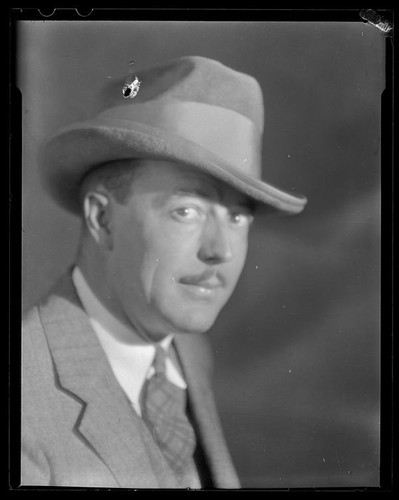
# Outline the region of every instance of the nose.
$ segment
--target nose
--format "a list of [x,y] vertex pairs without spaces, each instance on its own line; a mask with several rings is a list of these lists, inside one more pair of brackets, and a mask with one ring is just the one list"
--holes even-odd
[[217,264],[230,261],[233,257],[233,251],[229,231],[225,224],[222,222],[212,221],[207,224],[202,233],[200,248],[198,254],[199,259],[204,262],[210,264]]

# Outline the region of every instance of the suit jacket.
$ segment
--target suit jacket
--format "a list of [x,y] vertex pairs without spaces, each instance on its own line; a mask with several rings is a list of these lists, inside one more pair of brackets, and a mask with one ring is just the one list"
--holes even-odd
[[[137,488],[176,488],[177,483],[165,459],[153,440],[147,428],[133,410],[125,394],[116,380],[103,350],[75,291],[70,275],[66,275],[57,284],[50,295],[25,315],[23,323],[22,366],[22,434],[21,481],[22,485],[38,485]],[[201,335],[178,335],[173,341],[187,382],[188,402],[202,455],[202,461],[208,473],[207,487],[226,488],[239,488],[239,483],[224,440],[211,388],[211,352],[205,337]]]

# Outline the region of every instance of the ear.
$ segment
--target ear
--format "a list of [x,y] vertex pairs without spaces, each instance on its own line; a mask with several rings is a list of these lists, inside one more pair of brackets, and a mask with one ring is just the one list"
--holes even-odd
[[83,205],[84,216],[87,227],[93,237],[98,244],[103,247],[110,250],[112,249],[112,235],[111,212],[111,205],[109,197],[106,194],[95,191],[90,191],[85,194]]

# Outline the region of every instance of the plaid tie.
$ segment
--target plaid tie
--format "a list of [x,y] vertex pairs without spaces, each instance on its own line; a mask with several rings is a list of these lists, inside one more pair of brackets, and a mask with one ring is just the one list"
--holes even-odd
[[157,345],[153,365],[155,372],[153,376],[145,382],[141,395],[141,403],[143,418],[152,431],[155,440],[169,464],[179,479],[183,477],[192,458],[196,444],[194,431],[186,415],[186,391],[178,387],[167,379],[165,373],[167,352],[161,347]]

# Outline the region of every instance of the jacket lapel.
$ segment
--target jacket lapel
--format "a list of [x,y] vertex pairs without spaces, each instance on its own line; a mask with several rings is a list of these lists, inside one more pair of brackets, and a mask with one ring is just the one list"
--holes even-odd
[[77,417],[77,427],[79,431],[110,469],[120,487],[148,488],[161,487],[173,488],[177,486],[165,460],[157,448],[148,437],[148,431],[134,411],[114,376],[107,359],[77,296],[70,276],[66,276],[56,288],[50,298],[40,306],[41,317],[61,386],[82,401],[82,411]]
[[198,430],[200,440],[215,487],[220,488],[240,488],[240,484],[225,442],[211,387],[210,372],[209,367],[204,366],[210,356],[209,352],[201,356],[201,351],[207,349],[205,341],[200,335],[175,335],[174,342],[187,384],[189,401],[195,424]]

